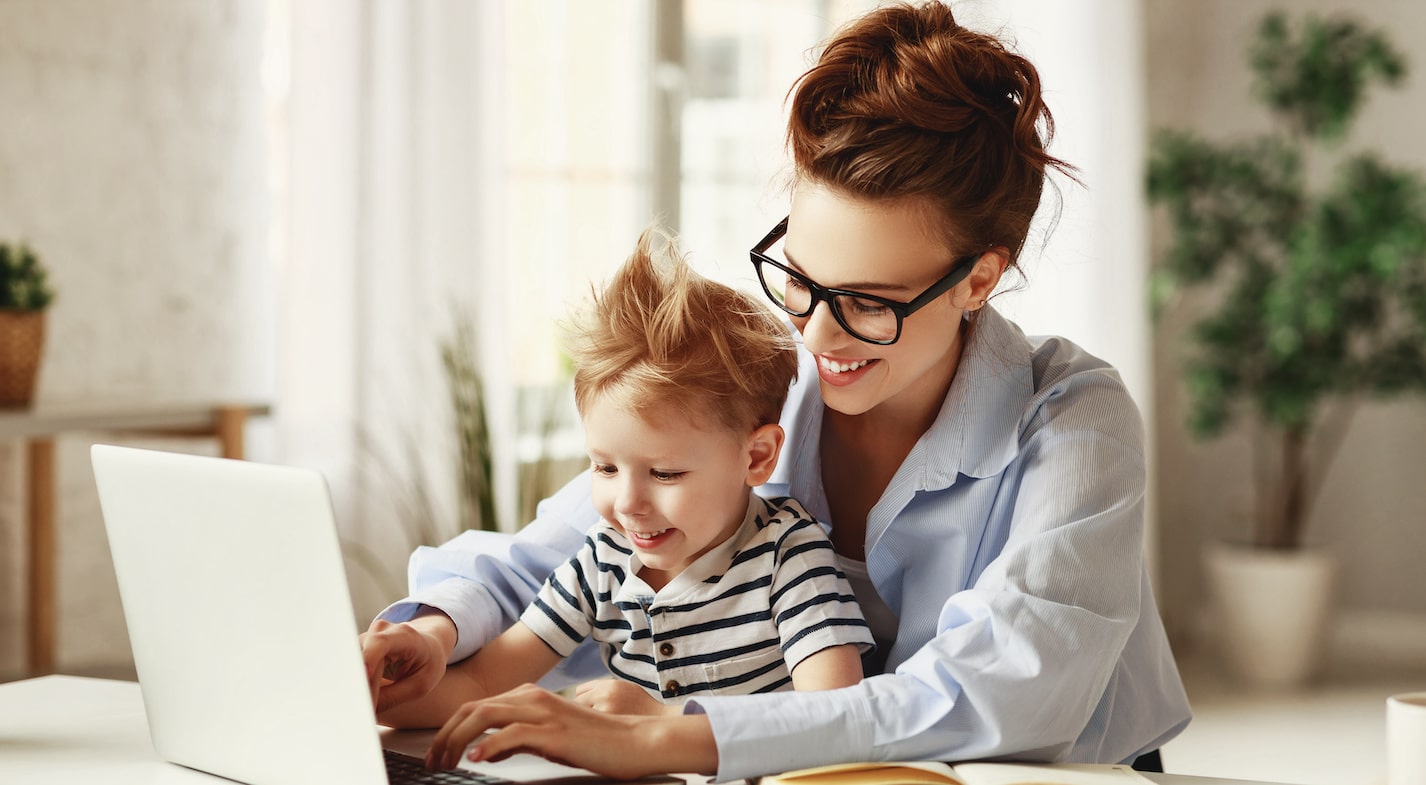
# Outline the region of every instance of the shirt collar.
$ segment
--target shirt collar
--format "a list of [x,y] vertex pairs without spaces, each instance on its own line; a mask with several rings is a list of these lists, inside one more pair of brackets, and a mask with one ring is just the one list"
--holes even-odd
[[952,485],[958,473],[982,479],[1000,473],[1018,453],[1020,422],[1033,395],[1030,345],[1018,327],[989,307],[984,307],[968,320],[966,342],[952,385],[933,424],[911,456],[919,453],[924,463],[926,489],[935,491]]
[[[1019,423],[1033,395],[1030,344],[1017,326],[987,305],[967,319],[965,344],[952,385],[934,422],[906,461],[921,461],[925,490],[939,490],[950,486],[958,474],[981,478],[996,475],[1012,461],[1018,450]],[[769,483],[803,487],[821,487],[815,476],[820,471],[819,448],[823,409],[814,358],[806,351],[800,351],[799,383],[795,385],[785,406],[782,422],[790,437]],[[820,517],[824,511],[811,510]]]

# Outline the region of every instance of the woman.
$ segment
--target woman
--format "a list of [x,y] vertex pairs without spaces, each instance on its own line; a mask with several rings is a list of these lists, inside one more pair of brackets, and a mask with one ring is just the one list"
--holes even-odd
[[[441,734],[443,747],[457,750],[487,728],[501,728],[472,749],[478,758],[527,749],[620,777],[664,771],[716,771],[720,780],[849,760],[1006,758],[1124,763],[1156,750],[1189,722],[1188,706],[1152,597],[1142,554],[1145,474],[1142,424],[1115,370],[1061,338],[1029,340],[987,304],[1004,272],[1016,264],[1049,169],[1069,170],[1043,147],[1053,125],[1033,66],[988,36],[961,28],[945,5],[929,3],[878,8],[840,31],[795,87],[788,133],[796,174],[789,216],[753,249],[752,259],[768,295],[791,316],[807,351],[781,423],[788,434],[784,460],[763,492],[797,497],[825,523],[878,641],[879,655],[861,685],[828,692],[693,698],[679,717],[651,718],[613,713],[627,705],[616,691],[588,690],[570,702],[532,686],[489,700]],[[549,570],[573,553],[594,517],[584,477],[545,502],[536,521],[515,537],[473,533],[413,556],[414,595],[391,609],[362,637],[375,699],[383,707],[423,694],[439,680],[447,660],[467,656],[514,620]]]

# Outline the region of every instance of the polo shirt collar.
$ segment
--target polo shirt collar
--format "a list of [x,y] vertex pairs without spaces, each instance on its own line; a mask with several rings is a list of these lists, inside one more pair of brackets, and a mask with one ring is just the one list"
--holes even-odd
[[626,579],[614,598],[616,602],[625,601],[639,603],[641,597],[656,596],[659,603],[668,602],[690,591],[699,591],[705,586],[707,579],[723,573],[736,555],[757,530],[757,514],[764,508],[764,502],[755,494],[749,493],[748,505],[742,524],[731,536],[702,555],[674,578],[656,594],[637,573],[643,566],[635,550],[628,557]]

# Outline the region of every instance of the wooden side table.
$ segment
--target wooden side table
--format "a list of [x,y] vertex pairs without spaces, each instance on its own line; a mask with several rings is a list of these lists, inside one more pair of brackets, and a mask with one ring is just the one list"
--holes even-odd
[[0,409],[0,442],[22,441],[26,445],[28,598],[27,603],[27,669],[34,676],[53,672],[55,661],[56,620],[55,583],[57,555],[55,528],[55,438],[69,432],[97,431],[119,434],[213,438],[218,441],[223,458],[243,459],[245,424],[250,417],[268,415],[271,408],[265,403],[164,403],[47,405],[25,409]]

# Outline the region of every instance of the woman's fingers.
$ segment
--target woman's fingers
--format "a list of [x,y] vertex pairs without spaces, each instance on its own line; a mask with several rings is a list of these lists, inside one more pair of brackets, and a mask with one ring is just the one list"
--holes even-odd
[[468,755],[471,761],[497,761],[518,753],[532,753],[554,761],[592,770],[604,775],[625,778],[645,774],[636,755],[630,755],[630,743],[638,739],[630,723],[632,718],[598,712],[532,685],[524,685],[501,695],[463,705],[437,734],[427,755],[427,767],[433,769],[455,768],[467,746],[479,739]]
[[523,688],[488,699],[463,704],[440,729],[434,738],[426,758],[427,767],[433,770],[457,768],[461,755],[469,745],[492,728],[499,728],[522,722],[547,723],[549,719],[549,710],[527,700],[511,696],[527,689]]
[[601,712],[528,684],[489,699],[463,704],[439,732],[426,759],[432,769],[455,768],[465,747],[476,741],[468,757],[473,761],[496,761],[518,753],[531,753],[608,777],[629,779],[660,772],[681,771],[714,772],[717,767],[717,748],[707,716],[646,717]]

